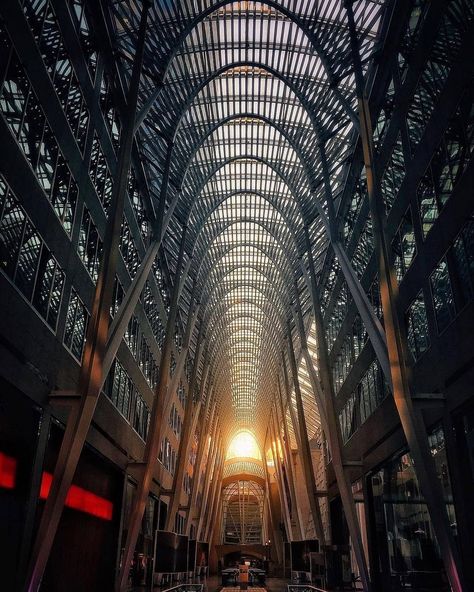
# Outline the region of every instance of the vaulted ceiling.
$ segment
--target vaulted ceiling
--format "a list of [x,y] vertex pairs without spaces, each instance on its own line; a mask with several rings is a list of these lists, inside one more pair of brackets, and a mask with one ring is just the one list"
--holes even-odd
[[[188,271],[180,313],[184,323],[192,296],[200,303],[199,318],[206,335],[208,357],[219,407],[220,422],[228,443],[237,430],[250,429],[263,446],[272,398],[275,394],[285,340],[293,329],[292,306],[300,299],[306,323],[311,324],[310,302],[305,277],[307,263],[305,233],[307,228],[317,269],[322,267],[328,241],[323,221],[331,199],[336,207],[357,137],[355,128],[357,104],[346,12],[343,0],[313,0],[251,1],[157,0],[150,6],[140,103],[153,105],[139,132],[140,151],[152,196],[158,202],[167,161],[170,169],[165,209],[171,217],[163,244],[170,272],[174,274],[183,227],[187,227],[185,250]],[[124,77],[130,76],[142,4],[133,0],[117,0],[109,9]],[[378,46],[384,11],[383,1],[359,0],[353,3],[364,70],[370,72]],[[324,184],[322,159],[327,159],[329,178]]]

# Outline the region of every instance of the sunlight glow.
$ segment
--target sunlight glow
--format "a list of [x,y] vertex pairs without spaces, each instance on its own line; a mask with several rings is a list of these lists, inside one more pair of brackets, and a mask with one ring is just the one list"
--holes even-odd
[[240,457],[253,458],[261,460],[261,455],[256,441],[253,435],[248,431],[240,431],[233,439],[228,449],[226,459],[238,458]]

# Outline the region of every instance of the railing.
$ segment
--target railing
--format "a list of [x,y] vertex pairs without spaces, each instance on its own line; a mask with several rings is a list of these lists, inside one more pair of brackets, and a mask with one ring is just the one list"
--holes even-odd
[[181,584],[173,587],[164,589],[163,592],[203,592],[203,584]]
[[321,588],[319,588],[315,586],[307,584],[296,585],[292,584],[288,584],[288,592],[327,592],[327,591]]

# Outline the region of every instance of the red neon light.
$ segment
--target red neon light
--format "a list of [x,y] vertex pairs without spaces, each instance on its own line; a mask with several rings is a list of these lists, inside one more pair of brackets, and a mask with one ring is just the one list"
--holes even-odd
[[[112,520],[113,504],[106,499],[73,484],[69,490],[65,502],[65,506],[94,516],[106,520]],[[40,499],[45,499],[48,497],[52,482],[52,474],[43,472],[40,490]]]
[[40,493],[39,495],[40,499],[47,499],[51,487],[52,481],[52,474],[44,472],[42,474],[42,478],[40,488]]
[[5,454],[0,451],[0,487],[8,489],[14,489],[16,482],[16,473],[17,463],[16,459]]

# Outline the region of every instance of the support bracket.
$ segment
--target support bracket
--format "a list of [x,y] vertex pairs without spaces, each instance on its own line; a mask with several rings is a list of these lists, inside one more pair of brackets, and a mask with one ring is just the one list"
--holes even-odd
[[60,390],[56,391],[52,391],[49,395],[49,401],[51,405],[66,406],[72,407],[76,407],[80,400],[82,396],[76,391],[65,391]]
[[428,408],[444,406],[446,403],[446,396],[442,393],[413,393],[411,396],[412,401],[418,406],[422,408]]

